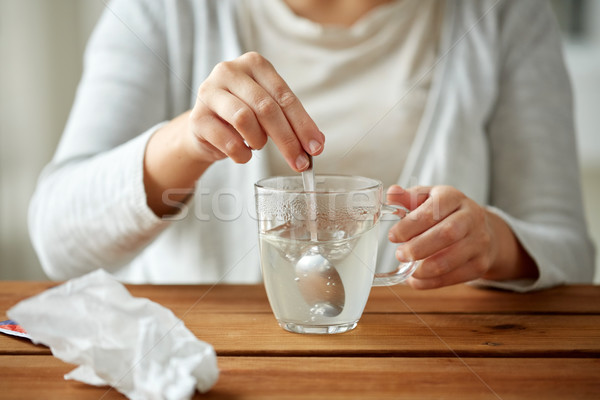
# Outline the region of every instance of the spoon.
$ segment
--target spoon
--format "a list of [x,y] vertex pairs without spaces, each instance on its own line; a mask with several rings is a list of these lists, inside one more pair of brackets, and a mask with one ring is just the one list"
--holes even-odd
[[[311,314],[332,317],[339,315],[343,310],[345,302],[345,291],[339,274],[331,262],[320,254],[318,246],[314,246],[298,260],[295,267],[296,279],[300,291],[306,302],[312,306],[310,310]],[[309,168],[301,173],[305,192],[308,192],[309,228],[312,242],[317,242],[316,200],[315,189],[315,179],[312,156],[309,155]]]
[[310,311],[312,315],[319,315],[327,317],[334,317],[340,314],[344,308],[345,300],[345,291],[339,274],[331,262],[320,254],[317,246],[314,246],[298,260],[295,267],[296,279],[300,291],[305,300],[311,307]]
[[309,228],[311,237],[311,241],[315,242],[319,239],[317,238],[316,207],[316,200],[315,189],[316,191],[315,176],[313,166],[313,159],[311,155],[308,155],[309,161],[309,166],[306,170],[301,173],[303,184],[304,191],[308,193],[308,199],[307,203],[309,211]]

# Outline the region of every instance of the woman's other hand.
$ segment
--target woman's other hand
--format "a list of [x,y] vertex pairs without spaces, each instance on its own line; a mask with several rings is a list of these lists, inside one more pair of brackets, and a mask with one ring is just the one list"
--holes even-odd
[[495,280],[505,280],[523,278],[536,279],[538,272],[535,263],[520,244],[507,224],[500,217],[481,206],[458,190],[449,186],[416,187],[405,190],[398,186],[392,186],[387,192],[387,203],[401,205],[412,211],[389,230],[389,240],[399,244],[395,257],[402,262],[422,259],[422,264],[408,281],[409,286],[419,289],[431,289],[469,281],[480,278]]

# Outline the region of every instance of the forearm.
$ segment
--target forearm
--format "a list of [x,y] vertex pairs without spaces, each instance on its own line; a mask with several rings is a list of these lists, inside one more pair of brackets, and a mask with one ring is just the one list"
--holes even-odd
[[167,226],[167,222],[159,220],[148,207],[142,179],[143,171],[143,155],[151,130],[120,146],[84,160],[74,161],[58,167],[52,166],[40,180],[29,209],[29,225],[32,241],[46,273],[53,279],[69,279],[101,267],[109,270],[119,267],[135,256]]

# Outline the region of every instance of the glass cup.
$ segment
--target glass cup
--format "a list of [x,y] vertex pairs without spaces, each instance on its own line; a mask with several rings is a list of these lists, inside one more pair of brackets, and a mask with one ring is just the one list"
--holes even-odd
[[264,283],[272,310],[281,327],[291,332],[325,334],[346,332],[356,327],[365,307],[372,286],[394,285],[410,277],[420,262],[401,263],[396,270],[384,273],[376,273],[379,221],[383,214],[405,214],[409,211],[402,207],[383,204],[383,186],[380,181],[359,176],[317,175],[315,192],[305,192],[301,176],[274,177],[262,179],[255,184],[255,197],[258,223],[261,265]]

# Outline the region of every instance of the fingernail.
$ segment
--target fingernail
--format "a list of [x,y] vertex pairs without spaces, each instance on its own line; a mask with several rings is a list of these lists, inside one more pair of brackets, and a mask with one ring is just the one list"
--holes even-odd
[[401,249],[402,248],[398,248],[395,253],[395,255],[398,261],[403,262],[407,262],[411,261],[409,259]]
[[310,153],[313,154],[317,152],[321,149],[322,145],[317,141],[313,139],[313,140],[310,141],[308,145]]
[[388,237],[389,241],[394,242],[398,241],[397,240],[396,235],[392,232],[391,231],[388,233]]
[[309,160],[306,154],[303,153],[298,156],[296,160],[296,167],[298,170],[302,170],[306,169],[309,165]]

